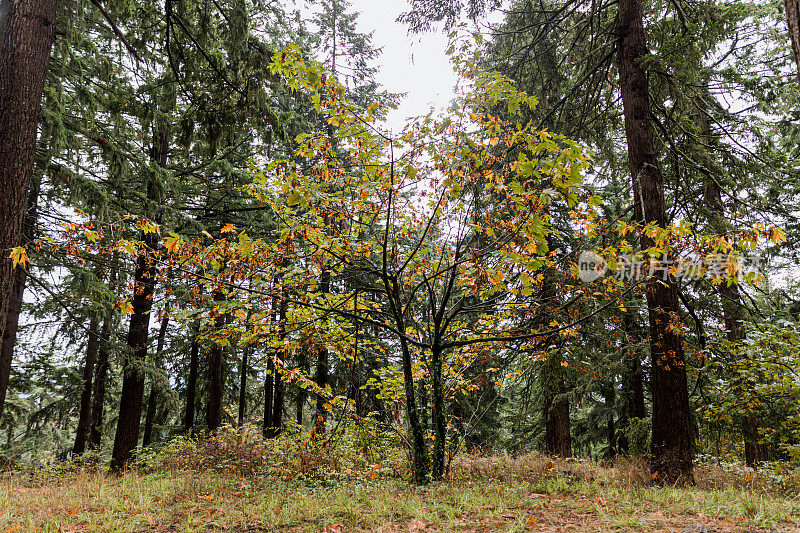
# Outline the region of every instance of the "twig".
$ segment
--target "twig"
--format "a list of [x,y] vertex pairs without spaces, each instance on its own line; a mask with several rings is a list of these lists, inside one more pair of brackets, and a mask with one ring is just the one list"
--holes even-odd
[[96,6],[111,27],[112,30],[123,44],[131,55],[140,62],[144,62],[143,58],[137,53],[136,49],[132,46],[104,8],[100,3],[99,0],[90,0]]

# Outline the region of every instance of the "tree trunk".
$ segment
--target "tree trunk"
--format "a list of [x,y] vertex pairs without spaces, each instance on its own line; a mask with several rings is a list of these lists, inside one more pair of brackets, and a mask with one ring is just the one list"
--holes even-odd
[[[242,347],[242,355],[240,367],[240,376],[239,391],[238,410],[237,427],[241,427],[243,426],[246,414],[246,397],[247,377],[249,353],[251,349],[251,345],[246,345]],[[248,309],[245,324],[245,330],[249,329],[251,325],[251,319],[252,311]]]
[[402,310],[400,287],[396,279],[384,274],[383,279],[384,287],[390,302],[390,307],[399,336],[399,342],[401,350],[404,390],[406,405],[406,413],[411,435],[411,451],[413,463],[413,483],[424,484],[428,482],[428,476],[430,472],[430,464],[424,430],[420,420],[413,378],[413,364],[410,347],[406,338],[406,325]]
[[269,354],[267,360],[267,365],[264,386],[265,384],[264,418],[262,428],[262,433],[265,438],[270,438],[271,436],[270,432],[273,427],[273,422],[272,422],[274,398],[275,370],[275,363],[273,354]]
[[[148,446],[152,441],[152,432],[158,405],[159,389],[158,380],[153,376],[150,381],[150,393],[148,399],[142,445],[144,447]],[[163,365],[163,351],[167,329],[169,324],[169,307],[165,305],[164,315],[161,322],[158,334],[157,343],[156,354],[155,358],[159,365]],[[171,279],[171,272],[169,272],[167,277]]]
[[247,382],[248,358],[250,347],[246,346],[242,349],[241,369],[239,389],[238,414],[238,418],[237,423],[238,427],[242,426],[244,422],[246,411],[246,392]]
[[[630,364],[626,382],[629,407],[627,413],[629,418],[645,419],[647,415],[645,404],[642,370],[640,357],[635,349],[630,349],[628,353],[630,354]],[[639,344],[640,340],[640,335],[632,312],[628,307],[623,317],[623,328],[626,335],[626,345]]]
[[[213,432],[217,430],[221,425],[224,389],[224,351],[222,345],[217,342],[213,342],[209,350],[209,366],[208,371],[209,393],[206,416],[206,424],[208,431]],[[217,331],[221,331],[225,323],[223,315],[218,315],[215,319],[214,326]],[[214,293],[214,302],[222,302],[225,298],[221,288],[217,288]]]
[[[97,450],[101,446],[106,388],[106,384],[109,368],[109,344],[114,318],[114,308],[109,305],[101,328],[92,395],[92,412],[88,443],[90,449]],[[116,270],[116,256],[113,257],[110,275],[109,288],[113,293],[117,277]]]
[[605,407],[607,414],[606,431],[608,446],[607,450],[604,456],[605,459],[613,459],[619,452],[616,432],[617,426],[614,420],[614,416],[616,409],[616,375],[615,377],[603,386],[603,395]]
[[147,406],[145,417],[145,423],[142,440],[142,447],[147,447],[152,441],[152,433],[157,407],[157,398],[158,392],[155,380],[151,379],[150,386],[150,392],[148,397]]
[[[677,295],[673,282],[652,276],[647,282],[647,294],[651,339],[653,413],[652,424],[652,453],[651,468],[657,483],[693,482],[689,400],[682,339],[673,326],[680,321]],[[662,229],[667,225],[662,175],[653,140],[648,81],[640,62],[648,52],[645,44],[641,0],[620,0],[618,18],[620,41],[618,45],[618,64],[630,169],[632,174],[635,221],[645,224],[653,222]],[[647,249],[654,243],[642,232],[640,236],[642,248]]]
[[[11,372],[14,349],[16,342],[19,322],[23,301],[23,296],[26,284],[27,274],[24,268],[19,267],[15,269],[13,285],[8,302],[5,327],[3,331],[2,344],[0,355],[0,419],[1,421]],[[0,256],[0,260],[5,259]]]
[[[325,387],[328,385],[329,371],[329,353],[326,345],[319,343],[316,347],[316,362],[315,381],[318,387],[324,391]],[[317,434],[321,434],[325,432],[326,428],[327,410],[325,408],[327,401],[324,395],[320,394],[317,398],[316,403],[316,414],[315,427]],[[321,293],[326,294],[330,292],[330,274],[327,270],[323,270],[320,279],[320,284],[319,289]]]
[[80,455],[84,453],[86,447],[87,437],[91,420],[91,404],[92,380],[98,349],[99,341],[98,337],[99,321],[97,315],[93,313],[90,320],[86,357],[83,373],[83,388],[80,401],[79,419],[74,443],[72,453],[75,455]]
[[[446,436],[446,421],[443,372],[443,355],[441,349],[435,341],[431,351],[431,381],[433,396],[433,406],[432,415],[434,434],[433,459],[432,462],[432,478],[437,481],[443,479],[445,464]],[[439,328],[438,322],[435,327]]]
[[209,389],[209,396],[206,414],[206,426],[209,432],[215,432],[221,425],[224,388],[224,374],[223,363],[224,355],[222,346],[215,343],[209,350],[209,371],[208,375]]
[[[266,374],[264,384],[265,391],[264,414],[262,428],[262,435],[266,438],[271,438],[274,425],[272,421],[274,400],[276,367],[275,362],[276,357],[274,353],[269,353],[267,357],[267,363]],[[270,314],[271,328],[277,324],[278,316],[278,306],[279,304],[277,295],[273,294],[271,301],[271,316]],[[274,282],[273,290],[277,290],[277,277]]]
[[284,383],[283,383],[281,367],[285,367],[287,352],[284,342],[287,336],[286,331],[286,323],[288,311],[288,295],[283,290],[279,305],[278,322],[278,338],[281,345],[277,352],[280,361],[276,361],[275,370],[274,401],[272,415],[272,427],[271,436],[276,436],[281,433],[284,405]]
[[[19,318],[22,311],[23,299],[27,278],[27,271],[23,268],[17,268],[14,272],[14,281],[8,304],[5,326],[2,332],[2,344],[0,344],[0,419],[1,421],[8,386],[19,325]],[[27,206],[22,229],[22,244],[26,245],[34,239],[38,212],[37,208],[41,182],[41,175],[31,182],[31,186],[28,193]]]
[[798,82],[800,82],[800,0],[784,0],[784,4],[787,21],[788,31],[791,41],[793,53],[796,62]]
[[[127,341],[128,350],[123,367],[123,380],[119,414],[111,464],[112,471],[120,472],[131,460],[133,450],[138,444],[144,389],[144,374],[142,368],[146,360],[149,335],[150,317],[155,289],[157,272],[155,256],[159,236],[154,232],[143,233],[141,237],[145,244],[145,249],[140,251],[135,272],[132,304],[133,308]],[[154,133],[152,157],[160,167],[166,167],[169,145],[167,130],[165,124],[158,124]],[[147,184],[147,201],[154,203],[158,202],[158,191],[160,186],[151,177]]]
[[[724,204],[722,198],[722,187],[710,172],[711,163],[708,148],[713,141],[711,131],[705,111],[706,104],[699,100],[698,105],[699,109],[696,115],[701,137],[706,146],[706,158],[707,168],[702,170],[705,202],[709,212],[709,222],[715,233],[721,236],[730,234],[730,225],[725,216]],[[734,283],[730,285],[723,281],[716,287],[720,296],[727,340],[732,343],[738,343],[745,339],[745,333],[742,326],[743,310],[738,284]],[[745,461],[747,466],[755,467],[757,463],[767,459],[767,445],[760,443],[759,422],[754,413],[750,412],[744,415],[741,422],[745,448]],[[788,12],[790,3],[797,4],[797,0],[785,0]],[[710,99],[711,95],[706,92],[705,97]]]
[[187,433],[192,431],[194,427],[194,422],[196,402],[196,392],[198,376],[199,358],[199,343],[197,339],[199,332],[199,326],[196,321],[191,330],[192,337],[190,349],[190,358],[189,375],[187,380],[186,395],[186,402],[184,420],[184,428]]
[[[58,0],[4,0],[0,6],[0,140],[0,231],[0,329],[0,336],[4,339],[9,305],[14,296],[15,275],[12,262],[8,257],[10,249],[20,244],[32,170],[43,90],[48,69],[52,45],[55,37]],[[5,395],[5,388],[0,382],[0,415]]]
[[[299,427],[302,428],[304,421],[304,407],[307,399],[307,395],[305,387],[302,386],[298,387],[296,402],[296,419]],[[307,352],[305,343],[299,348],[298,359],[298,365],[302,372],[304,377],[308,377],[310,371]]]
[[543,409],[543,415],[545,419],[545,441],[547,454],[560,457],[572,457],[570,426],[569,399],[557,397],[566,393],[565,381],[561,373],[560,358],[551,357],[556,364],[547,365],[552,367],[545,380],[545,399]]
[[757,417],[753,413],[748,413],[744,418],[742,422],[742,430],[745,443],[744,453],[746,465],[754,468],[760,463],[768,460],[768,445],[760,442],[761,436],[759,432],[759,422]]

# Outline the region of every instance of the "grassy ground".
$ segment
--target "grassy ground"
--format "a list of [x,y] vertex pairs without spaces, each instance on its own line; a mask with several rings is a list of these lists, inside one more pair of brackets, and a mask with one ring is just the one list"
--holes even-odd
[[327,479],[301,482],[290,478],[179,468],[115,477],[85,469],[41,475],[8,472],[0,477],[0,533],[19,531],[327,531],[679,531],[687,525],[705,524],[709,531],[800,531],[800,497],[779,493],[759,482],[758,476],[742,478],[710,469],[698,469],[698,484],[693,488],[651,487],[640,465],[625,463],[609,469],[583,463],[532,456],[519,459],[466,458],[454,465],[449,481],[419,488],[393,476],[345,472]]

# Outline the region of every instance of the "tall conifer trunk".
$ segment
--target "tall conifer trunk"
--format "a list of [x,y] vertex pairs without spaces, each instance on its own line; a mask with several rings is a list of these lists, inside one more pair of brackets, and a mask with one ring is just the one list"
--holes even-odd
[[[0,245],[0,337],[4,337],[9,303],[14,296],[15,275],[12,263],[8,256],[10,249],[21,243],[23,219],[25,215],[43,92],[56,30],[56,18],[59,0],[4,0],[0,5],[0,141]],[[7,386],[7,379],[5,384],[0,383],[0,416]]]
[[[208,384],[209,384],[207,409],[206,416],[206,424],[208,431],[214,432],[220,427],[221,423],[224,392],[225,388],[224,361],[224,353],[222,345],[217,342],[212,342],[209,351]],[[219,303],[224,301],[225,297],[222,287],[214,290],[214,301]],[[218,331],[222,329],[225,323],[224,316],[219,315],[215,318],[214,326]]]
[[[92,411],[88,442],[89,449],[98,450],[101,444],[107,378],[110,366],[109,359],[109,345],[114,319],[114,307],[108,303],[100,333],[98,351],[92,394]],[[112,293],[116,290],[117,275],[116,270],[116,254],[112,258],[109,280],[109,288]]]
[[80,400],[79,411],[79,419],[72,454],[79,455],[85,451],[88,433],[91,421],[91,404],[92,382],[99,345],[99,320],[96,313],[92,313],[90,321],[86,354],[83,372],[83,388]]
[[784,0],[784,4],[789,36],[791,41],[794,57],[797,69],[796,75],[800,83],[800,0]]
[[[127,343],[128,350],[123,368],[123,380],[119,414],[111,464],[112,471],[119,472],[131,461],[133,449],[138,445],[144,390],[144,374],[141,368],[146,359],[148,344],[150,319],[157,274],[155,256],[159,238],[156,232],[143,233],[141,237],[145,244],[144,250],[140,251],[134,277],[134,288],[132,301],[133,311],[130,321]],[[155,126],[151,158],[162,168],[166,167],[169,148],[169,141],[167,127],[162,121]],[[148,201],[156,204],[159,199],[160,184],[155,183],[155,177],[151,175],[146,185],[146,196]]]
[[[651,339],[653,415],[651,468],[657,483],[693,482],[689,400],[682,339],[672,326],[680,321],[677,292],[671,279],[664,281],[655,277],[648,279],[646,292],[649,315]],[[647,54],[641,4],[641,0],[619,0],[618,25],[620,31],[617,54],[629,162],[632,178],[635,221],[645,224],[652,222],[663,229],[667,224],[662,174],[653,139],[652,118],[648,81],[640,62]],[[642,232],[640,236],[642,249],[649,248],[654,242]]]
[[199,331],[199,326],[196,321],[191,328],[190,358],[189,367],[189,374],[187,379],[186,392],[186,401],[184,419],[184,431],[191,432],[194,427],[197,382],[198,378],[199,356],[200,347],[197,338]]
[[246,414],[246,398],[247,374],[249,363],[248,359],[250,348],[249,346],[245,346],[242,351],[240,380],[239,387],[238,415],[237,424],[240,428],[243,425]]
[[[705,202],[708,210],[710,225],[717,235],[724,236],[730,233],[730,224],[725,215],[725,210],[722,198],[722,188],[711,172],[712,163],[709,150],[713,139],[707,115],[707,103],[700,99],[695,103],[698,107],[695,119],[700,131],[700,137],[704,144],[705,164],[706,168],[702,169]],[[717,286],[722,308],[727,340],[733,344],[744,340],[745,334],[742,324],[743,310],[738,284],[734,283],[729,285],[724,281]],[[767,459],[767,446],[760,442],[759,423],[754,413],[748,412],[742,418],[742,431],[744,439],[746,464],[751,467]],[[706,90],[703,98],[710,99],[711,95]],[[787,7],[793,0],[786,0]]]
[[[2,341],[0,345],[0,419],[1,421],[10,375],[19,326],[19,319],[22,311],[23,299],[27,281],[27,271],[23,268],[16,268],[14,272],[13,285],[9,298],[5,321],[5,326],[2,330]],[[26,209],[22,227],[20,244],[25,245],[34,240],[38,213],[38,202],[41,184],[41,174],[31,181],[26,204]]]
[[284,403],[284,389],[283,374],[280,368],[286,365],[286,360],[287,352],[284,342],[286,338],[286,323],[288,311],[288,296],[284,290],[282,290],[278,312],[278,336],[281,346],[277,351],[280,361],[275,367],[274,400],[272,414],[272,428],[271,435],[276,436],[280,433],[282,426]]
[[[151,377],[150,392],[148,399],[142,445],[147,447],[152,441],[152,434],[155,421],[160,393],[158,382],[154,377]],[[167,305],[164,311],[158,334],[155,358],[159,365],[163,365],[163,352],[167,330],[169,325],[169,306]],[[171,271],[167,277],[171,279]]]
[[[318,343],[315,348],[316,352],[316,362],[315,381],[317,386],[324,390],[328,383],[330,370],[329,365],[329,355],[327,346],[323,343]],[[327,401],[323,395],[318,395],[316,402],[316,412],[315,429],[318,434],[324,433],[326,429],[327,410],[325,408]],[[330,292],[330,272],[323,266],[323,271],[320,277],[319,289],[322,294],[326,294]]]

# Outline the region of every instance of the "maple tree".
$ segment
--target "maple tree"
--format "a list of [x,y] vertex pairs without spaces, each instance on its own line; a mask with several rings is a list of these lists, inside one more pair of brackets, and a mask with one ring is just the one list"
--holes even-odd
[[[307,21],[255,0],[212,3],[131,1],[110,5],[84,0],[64,7],[46,88],[35,164],[21,234],[5,247],[6,266],[15,267],[0,359],[0,395],[9,376],[13,395],[2,418],[9,457],[33,457],[44,448],[111,456],[116,471],[180,434],[211,439],[258,424],[259,446],[292,441],[301,462],[352,430],[366,449],[390,441],[408,450],[414,482],[442,481],[462,450],[525,452],[536,447],[553,456],[613,459],[618,454],[648,454],[655,483],[691,482],[695,449],[742,455],[748,466],[797,456],[796,351],[797,288],[775,280],[775,262],[793,260],[796,234],[796,129],[788,118],[796,100],[795,81],[786,79],[788,36],[778,32],[758,41],[738,41],[784,15],[763,3],[667,2],[662,17],[639,0],[520,2],[486,38],[452,32],[450,50],[460,81],[449,110],[411,119],[398,134],[383,126],[397,96],[381,91],[373,79],[378,52],[345,1],[324,1]],[[456,24],[460,6],[436,0],[419,0],[403,19],[422,30],[436,20]],[[610,273],[595,281],[581,279],[580,252],[587,252]],[[751,252],[772,262],[763,273],[741,271]],[[487,0],[468,2],[468,16],[476,19],[496,7]],[[117,425],[114,450],[101,438]],[[723,105],[729,95],[754,106]],[[787,0],[791,39],[798,32]]]

